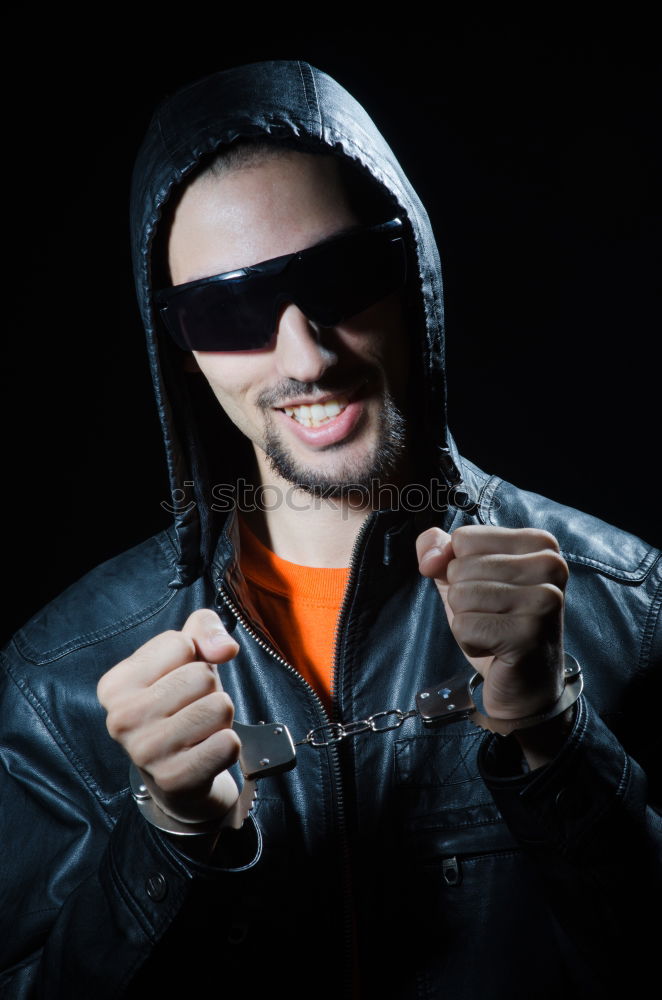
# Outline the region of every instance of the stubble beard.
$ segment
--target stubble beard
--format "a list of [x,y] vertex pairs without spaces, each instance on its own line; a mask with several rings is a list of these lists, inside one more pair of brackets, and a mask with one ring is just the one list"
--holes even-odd
[[[406,419],[390,394],[386,392],[379,424],[379,437],[372,456],[362,462],[347,460],[333,478],[325,475],[322,471],[299,464],[285,446],[271,420],[267,421],[264,451],[271,470],[277,475],[297,488],[314,497],[329,499],[352,499],[373,497],[381,485],[395,481],[402,466],[407,448]],[[330,454],[339,451],[346,445],[342,442],[325,450]]]

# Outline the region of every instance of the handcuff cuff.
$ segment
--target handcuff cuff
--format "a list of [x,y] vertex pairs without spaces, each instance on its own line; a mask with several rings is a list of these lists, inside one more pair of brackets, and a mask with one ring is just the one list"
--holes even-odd
[[424,724],[430,727],[465,719],[482,729],[504,736],[542,724],[560,715],[577,701],[583,690],[582,668],[574,657],[565,652],[564,673],[564,689],[560,697],[546,712],[515,719],[493,718],[481,711],[472,697],[484,678],[477,672],[470,676],[463,671],[416,694],[416,707],[406,712],[396,709],[378,712],[368,718],[347,723],[330,722],[312,729],[300,740],[294,742],[287,727],[281,723],[263,723],[252,725],[234,722],[232,727],[240,738],[241,748],[238,761],[244,781],[238,800],[220,822],[216,820],[187,822],[172,817],[156,804],[135,765],[130,766],[130,790],[139,810],[147,821],[161,831],[179,836],[198,836],[219,832],[227,826],[239,830],[252,809],[256,798],[258,780],[291,770],[296,766],[296,746],[307,745],[316,748],[326,747],[363,732],[381,733],[397,729],[409,718],[419,716]]

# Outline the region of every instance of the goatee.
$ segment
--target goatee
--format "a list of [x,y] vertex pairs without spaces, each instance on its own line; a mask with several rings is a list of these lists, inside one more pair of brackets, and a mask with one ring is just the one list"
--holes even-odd
[[[406,451],[406,420],[390,395],[386,394],[379,427],[379,439],[371,463],[347,460],[332,479],[321,471],[298,464],[284,445],[272,422],[268,420],[265,441],[265,454],[273,472],[297,488],[315,497],[339,499],[351,499],[362,496],[365,501],[372,497],[381,484],[392,482],[401,467]],[[345,442],[326,449],[331,453],[343,447]]]

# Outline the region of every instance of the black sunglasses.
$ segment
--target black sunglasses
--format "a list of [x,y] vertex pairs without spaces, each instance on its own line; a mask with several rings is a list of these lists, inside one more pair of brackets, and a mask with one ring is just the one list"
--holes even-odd
[[404,284],[406,277],[406,254],[404,242],[404,224],[399,217],[378,225],[353,229],[304,250],[258,263],[252,266],[173,286],[155,293],[155,300],[166,326],[176,343],[184,350],[215,351],[252,350],[266,347],[274,335],[280,306],[285,302],[296,304],[309,319],[324,326],[333,326],[361,312]]

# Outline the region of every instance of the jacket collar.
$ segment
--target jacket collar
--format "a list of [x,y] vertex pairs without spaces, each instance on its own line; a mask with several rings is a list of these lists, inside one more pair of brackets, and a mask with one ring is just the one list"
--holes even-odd
[[[351,562],[352,576],[355,580],[367,566],[377,571],[371,584],[373,597],[377,599],[396,589],[403,573],[418,572],[415,542],[418,534],[436,524],[448,531],[457,517],[457,510],[450,508],[444,511],[429,510],[413,511],[400,508],[375,511],[368,515],[357,538]],[[222,587],[254,625],[271,641],[267,627],[261,618],[251,596],[251,589],[241,570],[241,549],[237,512],[234,508],[226,518],[214,551],[211,568],[212,582],[217,593]]]

